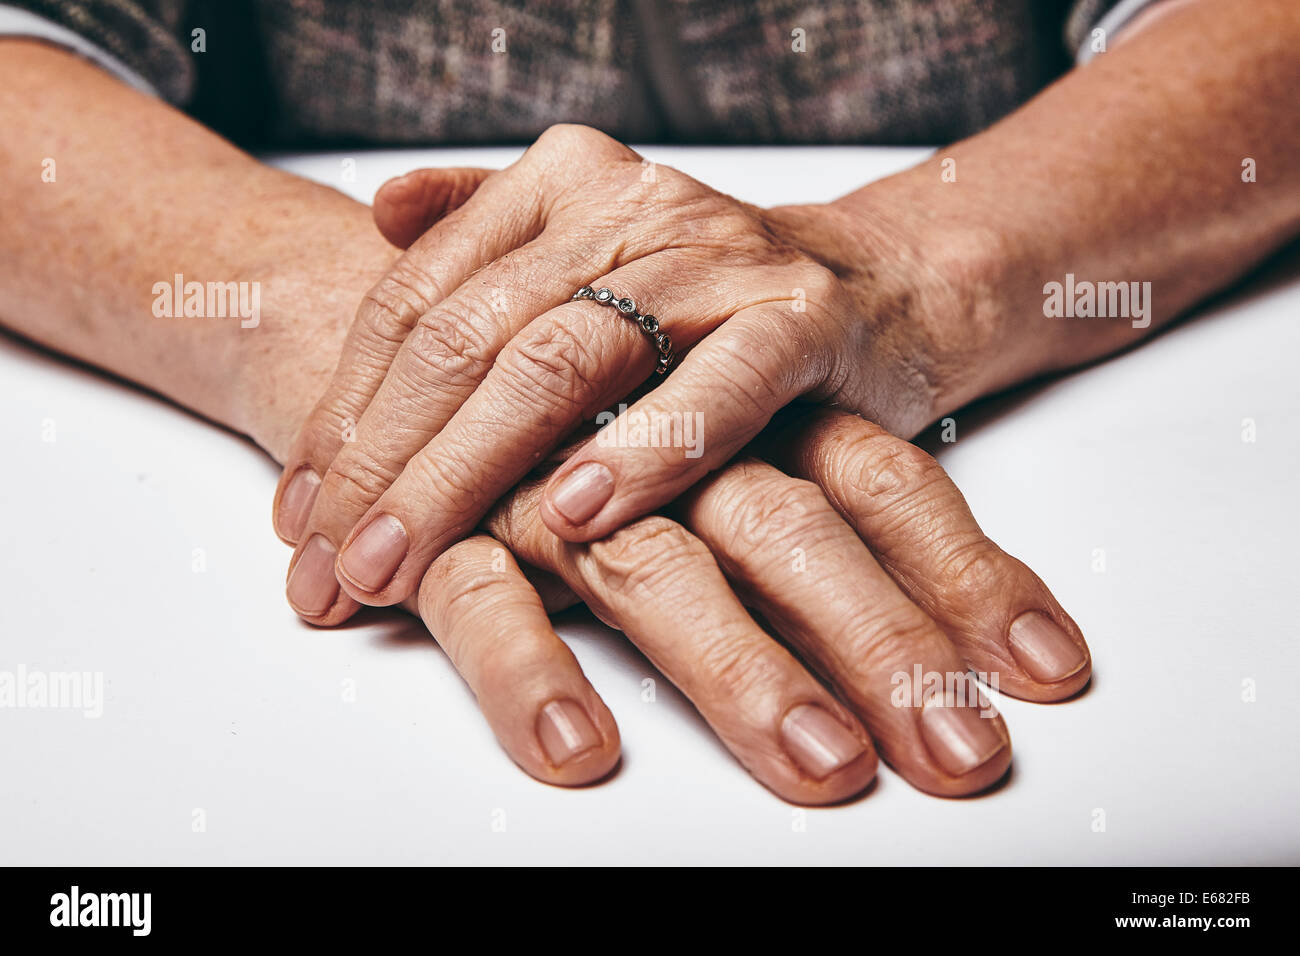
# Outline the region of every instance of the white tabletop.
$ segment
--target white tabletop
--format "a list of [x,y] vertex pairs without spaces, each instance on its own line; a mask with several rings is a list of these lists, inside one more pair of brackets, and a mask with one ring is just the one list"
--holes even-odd
[[[654,703],[642,702],[641,682],[654,671],[620,636],[583,617],[560,627],[620,724],[624,745],[622,769],[604,785],[572,792],[533,782],[504,756],[447,659],[413,618],[373,612],[360,624],[325,633],[299,624],[282,598],[287,551],[271,533],[268,514],[278,469],[250,445],[138,391],[0,337],[0,497],[5,502],[0,672],[100,672],[105,683],[102,717],[70,709],[0,708],[0,862],[53,864],[372,863],[1229,863],[1300,862],[1296,729],[1300,722],[1300,624],[1295,616],[1300,402],[1294,369],[1300,350],[1300,256],[1292,256],[1244,289],[1139,349],[1086,371],[958,415],[958,442],[936,449],[989,535],[1037,570],[1086,632],[1097,666],[1091,690],[1067,705],[1039,706],[999,697],[1017,751],[1011,780],[984,798],[948,801],[920,794],[885,767],[869,796],[842,808],[799,811],[755,784],[663,679]],[[755,203],[825,199],[917,160],[923,151],[870,149],[648,149],[643,152]],[[511,148],[292,157],[280,162],[366,200],[386,177],[426,163],[501,165],[519,153]],[[343,182],[344,158],[355,158],[356,181]],[[1243,441],[1243,420],[1254,421],[1255,441]]]

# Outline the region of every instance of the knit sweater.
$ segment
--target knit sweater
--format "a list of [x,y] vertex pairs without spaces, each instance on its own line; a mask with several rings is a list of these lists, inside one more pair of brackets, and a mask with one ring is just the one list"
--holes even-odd
[[560,0],[457,2],[446,0],[6,0],[65,27],[118,58],[168,100],[246,146],[522,142],[557,122],[584,122],[626,140],[770,143],[940,143],[973,133],[1015,108],[1067,68],[1100,19],[1118,0],[668,0]]

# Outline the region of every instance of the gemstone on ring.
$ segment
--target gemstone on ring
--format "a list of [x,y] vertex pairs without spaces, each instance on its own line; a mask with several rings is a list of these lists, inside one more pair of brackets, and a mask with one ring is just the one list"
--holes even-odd
[[573,295],[573,299],[591,299],[599,304],[612,306],[621,314],[638,325],[642,332],[654,345],[658,354],[654,371],[656,375],[665,375],[676,361],[671,340],[667,333],[661,332],[659,321],[654,315],[638,313],[635,301],[630,297],[616,296],[609,288],[603,287],[595,291],[590,285],[579,288]]

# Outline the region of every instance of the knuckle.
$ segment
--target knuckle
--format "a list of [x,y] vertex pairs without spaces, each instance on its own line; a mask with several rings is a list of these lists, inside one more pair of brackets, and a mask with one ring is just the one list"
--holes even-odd
[[489,635],[476,635],[474,654],[477,673],[476,690],[479,696],[504,696],[510,699],[526,698],[529,685],[546,684],[558,669],[566,664],[565,657],[568,653],[562,644],[523,639],[516,633],[493,632]]
[[630,149],[611,137],[597,129],[586,125],[571,123],[557,123],[544,130],[537,139],[535,145],[545,152],[558,151],[568,160],[574,156],[602,158],[613,154],[621,157],[633,153]]
[[411,332],[410,343],[412,353],[417,359],[417,381],[410,383],[419,389],[429,384],[420,376],[430,376],[439,384],[472,384],[478,380],[477,372],[490,360],[492,352],[489,336],[482,331],[490,322],[462,303],[451,306],[440,306],[422,315]]
[[785,404],[787,392],[797,371],[779,358],[775,346],[766,347],[761,340],[766,339],[773,343],[781,341],[774,328],[770,334],[758,334],[752,326],[744,335],[724,334],[707,347],[691,354],[695,361],[705,367],[705,379],[715,381],[718,389],[748,405],[752,414],[765,421],[777,407]]
[[721,265],[748,266],[772,263],[771,245],[745,209],[732,199],[674,169],[657,166],[653,186],[649,189],[641,182],[639,169],[630,169],[622,175],[635,184],[622,189],[625,206],[617,209],[620,218],[633,215],[643,224],[642,235],[631,240],[627,252],[645,255],[672,249],[689,249],[693,255],[707,254],[701,261]]
[[797,287],[802,290],[808,302],[824,309],[833,307],[837,301],[842,289],[842,285],[838,277],[832,270],[818,263],[808,262],[798,266],[795,276]]
[[471,565],[462,564],[454,565],[443,580],[440,593],[443,620],[450,621],[460,619],[490,619],[507,589],[503,587],[503,576],[476,562]]
[[827,270],[818,266],[818,274],[811,285],[799,285],[801,278],[786,292],[787,296],[796,289],[803,289],[815,312],[820,312],[826,321],[788,321],[788,314],[792,309],[791,300],[787,297],[779,311],[784,320],[779,329],[782,340],[788,342],[787,353],[796,361],[798,356],[813,355],[825,355],[828,323],[843,324],[845,317],[855,314],[857,308],[848,300],[840,280]]
[[1017,569],[1009,558],[982,534],[974,534],[967,540],[952,547],[942,560],[941,580],[945,582],[945,587],[960,593],[975,594],[995,594],[1010,593],[1008,587],[1013,584],[1017,574]]
[[349,447],[339,453],[321,481],[320,501],[338,502],[352,508],[366,509],[389,488],[396,476],[394,472],[376,460],[363,449]]
[[852,511],[860,517],[876,517],[900,508],[906,511],[908,503],[923,500],[926,491],[948,479],[938,462],[918,447],[884,432],[849,440],[840,450],[844,458],[842,473],[854,496]]
[[473,536],[460,541],[451,546],[430,563],[421,582],[419,601],[442,602],[459,587],[460,583],[491,564],[484,560],[485,543],[493,541],[480,536]]
[[475,529],[497,495],[497,491],[491,486],[492,476],[481,476],[476,468],[465,467],[461,455],[440,449],[435,454],[426,449],[408,461],[399,477],[395,480],[384,505],[412,519],[408,527],[414,539],[412,547],[429,560],[437,558],[453,543],[459,541]]
[[756,697],[763,698],[770,697],[766,689],[785,683],[785,668],[778,656],[762,648],[756,648],[751,641],[738,638],[712,641],[702,648],[698,663],[702,679],[700,683],[709,688],[709,696],[721,700],[738,701]]
[[666,222],[673,224],[679,240],[686,244],[707,244],[709,240],[745,232],[736,228],[739,211],[737,204],[693,177],[673,167],[655,164],[652,180],[647,184],[643,177],[643,171],[639,164],[627,167],[624,175],[630,186],[625,195],[649,211],[661,214]]
[[671,577],[696,570],[702,562],[712,563],[712,556],[702,543],[679,524],[660,516],[651,516],[624,527],[607,538],[591,544],[578,564],[580,573],[589,584],[607,592],[616,590],[641,599],[660,594]]
[[783,478],[758,485],[749,484],[737,485],[733,493],[734,498],[721,509],[722,525],[720,547],[729,557],[742,559],[762,553],[772,553],[784,560],[790,542],[797,541],[805,543],[839,520],[818,486],[805,480]]
[[578,123],[556,123],[548,127],[538,136],[535,145],[551,148],[567,144],[573,144],[596,132],[593,128]]
[[515,641],[514,629],[490,626],[490,622],[503,620],[509,613],[509,606],[520,599],[516,588],[508,586],[502,574],[493,572],[477,557],[448,559],[444,554],[431,566],[420,587],[420,613],[430,625],[455,666],[481,693],[485,686],[507,686],[536,662],[526,654],[528,642]]
[[888,669],[898,669],[907,663],[924,658],[919,649],[932,644],[937,632],[934,624],[915,605],[901,604],[887,610],[876,608],[864,609],[844,622],[842,633],[833,637],[854,683],[861,686],[868,686],[875,681]]
[[600,367],[600,361],[590,338],[578,327],[558,323],[548,326],[545,336],[530,332],[521,337],[503,351],[497,365],[510,387],[534,403],[539,399],[553,405],[568,404],[586,394]]
[[[680,213],[691,209],[692,204],[707,195],[717,195],[694,178],[670,166],[656,165],[654,172],[654,188],[650,195],[655,204],[667,210],[673,210],[685,221],[695,224],[702,228],[708,225],[709,219],[703,216],[685,216]],[[640,177],[638,170],[638,182]]]
[[332,390],[332,394],[323,399],[312,412],[302,432],[301,445],[319,472],[326,472],[355,426],[353,403],[343,390]]
[[395,304],[389,296],[381,296],[373,286],[365,295],[358,310],[356,322],[350,340],[361,352],[364,358],[377,364],[383,362],[383,357],[399,347],[409,334],[414,317],[420,314],[413,308]]
[[479,470],[468,466],[460,453],[442,446],[435,455],[428,448],[409,460],[400,480],[403,494],[412,496],[422,504],[426,513],[437,503],[442,508],[448,508],[449,512],[463,517],[467,524],[477,520],[477,516],[468,514],[475,503],[483,499],[486,488],[478,482]]
[[[430,566],[426,573],[434,589],[467,587],[476,579],[475,574],[492,568],[493,554],[498,549],[505,550],[495,540],[481,535],[461,540],[447,548]],[[481,575],[484,583],[502,580],[502,574],[492,570],[491,575]]]
[[421,581],[418,598],[421,615],[428,619],[435,629],[446,629],[447,623],[456,619],[457,613],[465,610],[468,601],[468,610],[475,611],[475,603],[470,599],[491,585],[490,575],[483,573],[482,562],[476,559],[472,541],[466,540],[457,543],[433,560]]
[[404,256],[395,263],[388,273],[369,289],[363,298],[360,316],[373,334],[387,341],[402,342],[419,316],[425,313],[434,302],[442,298],[442,293],[436,280],[408,257]]

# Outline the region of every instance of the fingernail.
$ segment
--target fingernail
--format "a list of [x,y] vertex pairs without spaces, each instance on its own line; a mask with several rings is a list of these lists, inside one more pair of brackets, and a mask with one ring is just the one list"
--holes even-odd
[[381,514],[369,523],[343,551],[339,566],[342,572],[353,582],[371,592],[376,592],[385,587],[406,556],[409,546],[409,539],[405,528],[397,518],[387,514]]
[[812,704],[802,704],[791,709],[782,721],[781,734],[787,754],[808,774],[818,780],[824,779],[860,756],[867,747],[853,733],[823,708]]
[[1011,651],[1017,662],[1034,680],[1044,683],[1060,682],[1078,672],[1086,664],[1086,655],[1064,630],[1043,613],[1027,611],[1011,624],[1008,640]]
[[303,467],[296,472],[290,480],[282,496],[277,521],[277,527],[281,536],[296,543],[304,530],[321,483],[320,477],[309,467]]
[[614,478],[609,469],[599,462],[589,462],[582,465],[562,480],[550,493],[550,503],[566,520],[575,525],[584,523],[600,511],[613,494]]
[[580,754],[600,745],[602,741],[601,736],[581,705],[570,699],[549,702],[541,710],[538,717],[536,731],[544,749],[553,765],[562,766]]
[[336,552],[334,547],[322,534],[315,534],[308,542],[290,576],[287,586],[288,599],[295,609],[308,615],[316,615],[328,610],[333,604],[338,594],[338,584],[334,569]]
[[[946,705],[940,697],[926,703],[921,712],[921,732],[928,749],[945,771],[954,776],[964,775],[987,762],[1006,746],[1005,742],[995,724],[996,711],[990,706],[985,710],[963,705]],[[983,718],[981,712],[990,715]]]

